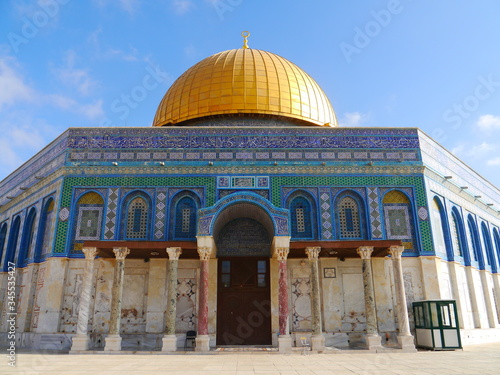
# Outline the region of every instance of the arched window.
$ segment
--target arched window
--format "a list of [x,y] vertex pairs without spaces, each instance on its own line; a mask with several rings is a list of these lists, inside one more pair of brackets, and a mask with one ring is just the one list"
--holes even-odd
[[15,254],[17,247],[18,243],[20,226],[21,222],[20,216],[17,216],[14,220],[12,226],[10,230],[7,248],[6,255],[4,260],[3,269],[4,273],[8,271],[9,263],[13,263],[15,258]]
[[414,222],[412,218],[412,212],[411,203],[408,197],[403,192],[396,190],[391,190],[384,196],[383,200],[386,235],[387,239],[395,239],[402,240],[405,249],[416,251],[414,236]]
[[446,229],[445,222],[445,215],[444,210],[440,201],[436,196],[432,201],[431,206],[431,224],[434,238],[435,252],[445,254],[451,255],[447,253],[445,238]]
[[468,228],[469,232],[468,239],[470,251],[472,256],[471,259],[479,263],[479,268],[484,270],[484,263],[483,259],[481,255],[480,244],[477,231],[475,222],[471,215],[469,215],[467,220],[468,224]]
[[484,246],[486,254],[486,258],[487,264],[491,267],[493,272],[496,272],[496,266],[494,262],[494,256],[493,251],[490,234],[488,229],[484,221],[481,225],[482,234]]
[[90,192],[85,194],[78,200],[77,205],[78,212],[76,234],[75,239],[76,241],[95,240],[99,240],[100,238],[102,218],[104,201],[100,194],[94,192]]
[[493,233],[494,241],[496,249],[497,259],[497,266],[500,267],[500,236],[499,232],[497,228],[494,228]]
[[291,218],[292,239],[311,239],[315,238],[315,227],[314,222],[315,212],[314,207],[310,200],[299,192],[295,194],[289,201],[289,207]]
[[336,200],[337,229],[339,238],[342,239],[361,239],[366,238],[366,233],[364,217],[364,210],[359,196],[353,192],[343,192]]
[[51,243],[50,241],[52,237],[54,222],[55,224],[54,206],[55,206],[53,198],[49,198],[45,203],[41,216],[40,224],[38,232],[40,237],[37,242],[37,247],[34,258],[35,262],[39,262],[42,258],[51,252],[51,248],[50,247]]
[[2,264],[1,261],[2,262],[4,251],[5,244],[6,240],[7,232],[7,223],[5,223],[1,226],[0,231],[0,265]]
[[23,233],[21,243],[20,250],[17,262],[17,267],[22,267],[26,266],[28,260],[31,254],[32,257],[32,250],[34,246],[34,234],[35,226],[36,212],[35,208],[32,208],[27,215],[23,229]]
[[143,196],[134,196],[129,199],[127,209],[126,218],[125,237],[128,239],[148,239],[149,216],[148,203]]
[[458,217],[456,212],[452,211],[450,226],[451,232],[451,238],[453,247],[454,255],[462,257],[464,256],[463,245],[463,240],[461,228],[461,221]]
[[197,212],[198,208],[197,204],[197,200],[193,195],[180,193],[172,201],[172,205],[173,223],[171,235],[173,239],[194,240],[196,239],[196,234]]

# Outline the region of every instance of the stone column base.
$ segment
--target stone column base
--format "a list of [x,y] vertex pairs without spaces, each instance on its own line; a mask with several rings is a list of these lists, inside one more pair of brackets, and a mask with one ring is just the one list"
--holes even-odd
[[292,339],[290,335],[286,335],[282,336],[279,336],[278,339],[278,346],[279,352],[284,353],[288,353],[292,351]]
[[176,335],[165,335],[162,339],[162,346],[161,351],[164,352],[173,352],[177,351],[177,339]]
[[105,339],[105,344],[104,351],[121,351],[121,345],[122,339],[120,335],[108,335]]
[[317,335],[313,335],[311,338],[311,350],[320,353],[324,352],[325,348],[325,337],[321,334]]
[[78,334],[72,337],[72,342],[71,351],[85,351],[89,350],[89,339],[88,335],[84,334]]
[[414,337],[411,335],[404,335],[406,336],[400,335],[399,334],[397,338],[402,350],[405,352],[417,352],[417,349],[415,348],[414,341]]
[[381,339],[381,337],[377,334],[367,334],[366,337],[366,349],[370,350],[374,350],[382,348]]
[[206,352],[210,351],[210,339],[208,335],[199,335],[201,336],[197,336],[195,340],[196,344],[195,351],[198,352]]

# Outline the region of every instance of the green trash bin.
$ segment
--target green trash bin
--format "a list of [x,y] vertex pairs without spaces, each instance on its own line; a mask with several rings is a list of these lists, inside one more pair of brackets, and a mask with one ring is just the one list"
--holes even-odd
[[434,350],[447,350],[462,349],[459,324],[455,300],[426,300],[424,301],[413,302],[413,308],[415,324],[415,330],[416,346]]

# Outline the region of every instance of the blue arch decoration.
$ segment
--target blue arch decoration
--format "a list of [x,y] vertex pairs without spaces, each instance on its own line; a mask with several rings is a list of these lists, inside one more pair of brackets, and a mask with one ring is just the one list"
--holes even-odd
[[43,205],[40,216],[36,245],[34,253],[34,262],[37,263],[42,260],[42,256],[43,246],[46,239],[50,234],[45,232],[47,232],[49,228],[47,226],[51,224],[48,221],[49,209],[50,205],[54,202],[54,197],[47,197]]
[[[196,225],[198,212],[198,208],[202,205],[199,196],[194,192],[190,190],[181,190],[174,195],[170,202],[170,232],[169,237],[173,240],[195,240],[196,234]],[[189,218],[189,227],[187,231],[183,233],[182,224],[182,209],[190,209]]]
[[6,254],[3,265],[3,272],[8,272],[9,262],[13,263],[15,258],[15,254],[17,247],[18,242],[21,223],[21,215],[19,215],[14,219],[10,230],[9,237]]
[[24,223],[23,232],[21,240],[21,244],[18,258],[17,263],[17,267],[21,268],[27,265],[30,249],[33,242],[33,238],[35,235],[34,231],[36,215],[36,210],[33,206],[29,211]]
[[470,251],[468,248],[467,241],[466,232],[464,224],[463,219],[457,207],[455,205],[451,210],[451,216],[452,216],[451,220],[456,222],[457,226],[457,234],[460,247],[461,247],[463,260],[466,266],[471,266],[471,260]]
[[476,262],[478,263],[479,269],[484,270],[485,268],[485,264],[482,252],[481,247],[477,225],[474,219],[470,213],[467,220],[471,237],[471,243],[473,248],[471,250],[475,257]]
[[4,252],[5,242],[6,244],[7,232],[7,224],[8,223],[4,222],[1,227],[0,230],[0,264],[1,264]]
[[440,196],[435,195],[432,200],[435,201],[438,207],[438,211],[440,216],[441,222],[441,229],[443,237],[447,259],[449,261],[454,261],[455,256],[454,251],[453,242],[451,237],[450,228],[451,223],[448,219],[448,217],[445,206]]
[[493,236],[496,249],[497,263],[497,270],[499,269],[500,265],[500,236],[499,232],[497,228],[494,228],[493,231]]
[[[368,239],[368,233],[366,211],[365,203],[363,197],[357,192],[351,189],[345,189],[338,193],[334,198],[334,206],[336,238],[344,240],[363,239]],[[340,220],[341,208],[341,204],[344,198],[349,197],[353,199],[357,205],[357,213],[359,224],[359,229],[360,237],[342,237],[342,228]]]
[[248,203],[253,204],[261,208],[269,215],[274,227],[274,236],[289,236],[289,222],[288,218],[289,214],[289,210],[276,207],[267,200],[259,195],[251,192],[236,192],[223,198],[211,207],[205,208],[199,210],[199,215],[197,235],[200,236],[209,236],[213,234],[214,225],[220,213],[227,208],[238,203]]
[[493,273],[496,273],[497,271],[493,250],[490,233],[487,226],[485,222],[481,222],[481,229],[483,237],[485,249],[487,265],[490,266]]
[[[122,200],[121,205],[121,218],[120,233],[119,238],[129,240],[147,240],[150,238],[152,231],[152,199],[150,195],[146,192],[142,190],[138,189],[130,192],[125,195]],[[146,205],[146,230],[145,237],[139,238],[134,237],[132,238],[128,238],[127,228],[128,224],[128,219],[130,204],[136,198],[141,198],[145,201]]]

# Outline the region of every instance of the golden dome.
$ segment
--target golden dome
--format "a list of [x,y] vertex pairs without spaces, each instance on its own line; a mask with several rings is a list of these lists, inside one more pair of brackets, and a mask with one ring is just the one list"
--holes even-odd
[[255,49],[243,48],[221,52],[205,59],[190,68],[177,79],[164,96],[158,108],[152,126],[175,125],[187,120],[217,115],[246,114],[273,115],[302,120],[319,126],[337,126],[337,120],[328,98],[319,86],[308,74],[291,62],[275,54]]

